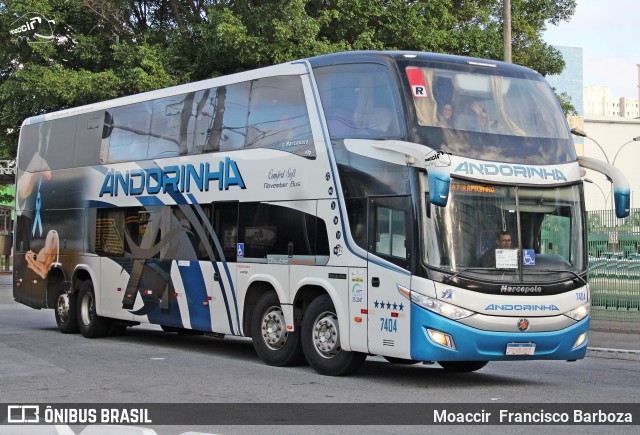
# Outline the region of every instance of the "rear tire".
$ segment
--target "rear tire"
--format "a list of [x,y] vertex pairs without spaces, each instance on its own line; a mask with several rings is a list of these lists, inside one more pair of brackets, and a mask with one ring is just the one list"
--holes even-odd
[[301,344],[300,335],[300,327],[289,333],[277,294],[273,292],[268,292],[261,296],[254,309],[251,324],[252,339],[255,350],[259,357],[267,364],[273,366],[285,366],[298,365],[304,361],[304,355]]
[[307,361],[319,374],[331,376],[338,376],[350,374],[358,368],[364,361],[367,355],[363,353],[343,350],[340,341],[340,330],[335,308],[329,296],[325,294],[314,299],[305,312],[302,324],[302,345]]
[[481,369],[487,365],[489,361],[438,361],[438,364],[443,367],[446,371],[460,373],[464,373],[473,372]]
[[54,310],[54,315],[59,331],[63,333],[76,333],[79,331],[77,309],[77,295],[68,293],[67,285],[63,281],[58,288]]
[[83,336],[87,338],[97,338],[106,336],[109,332],[111,324],[110,320],[96,314],[95,309],[95,294],[92,282],[89,280],[83,282],[78,297],[78,314],[77,318],[80,331]]

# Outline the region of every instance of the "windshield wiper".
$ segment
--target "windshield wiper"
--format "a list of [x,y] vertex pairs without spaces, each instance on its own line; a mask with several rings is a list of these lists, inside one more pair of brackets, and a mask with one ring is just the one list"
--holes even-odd
[[571,270],[565,269],[535,269],[532,271],[537,272],[547,272],[564,273],[568,273],[574,275],[578,280],[583,282],[586,286],[587,284],[586,280],[579,275],[575,272]]
[[447,275],[444,279],[443,282],[449,282],[453,281],[456,277],[468,271],[479,270],[485,271],[488,270],[494,270],[496,269],[488,268],[463,268],[451,275]]

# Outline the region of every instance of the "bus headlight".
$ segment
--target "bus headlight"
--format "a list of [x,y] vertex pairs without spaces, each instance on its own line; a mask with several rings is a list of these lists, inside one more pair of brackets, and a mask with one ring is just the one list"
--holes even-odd
[[580,306],[565,313],[564,314],[569,317],[577,321],[581,320],[589,314],[590,310],[590,303],[586,303],[586,304]]
[[453,320],[456,320],[468,317],[474,314],[474,312],[433,298],[415,292],[411,292],[411,300],[418,305],[431,311]]

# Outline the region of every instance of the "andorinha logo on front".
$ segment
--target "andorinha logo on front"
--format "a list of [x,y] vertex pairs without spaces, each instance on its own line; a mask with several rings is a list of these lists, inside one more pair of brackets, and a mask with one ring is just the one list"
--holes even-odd
[[554,168],[550,169],[542,167],[527,166],[507,164],[479,163],[474,163],[465,161],[458,164],[453,173],[468,175],[499,176],[546,180],[562,181],[566,182],[567,179],[562,171]]
[[523,304],[490,304],[484,309],[487,311],[560,311],[556,305],[545,305]]
[[135,196],[145,194],[152,195],[162,193],[188,193],[194,191],[209,191],[212,184],[219,190],[227,190],[232,186],[236,186],[242,189],[246,187],[239,169],[235,161],[227,157],[217,165],[208,163],[200,163],[197,167],[191,164],[166,166],[162,168],[137,169],[122,171],[111,169],[105,176],[99,195],[101,197],[106,196],[131,195]]

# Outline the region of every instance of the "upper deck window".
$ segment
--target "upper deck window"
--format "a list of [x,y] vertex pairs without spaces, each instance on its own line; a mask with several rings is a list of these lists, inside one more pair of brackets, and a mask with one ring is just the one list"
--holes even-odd
[[417,61],[400,62],[400,69],[405,88],[405,93],[413,102],[414,134],[413,141],[460,156],[482,160],[532,164],[557,164],[575,161],[577,157],[567,124],[561,109],[553,92],[540,75],[524,70],[495,68],[460,64],[428,63]]
[[566,138],[565,124],[553,95],[543,81],[534,76],[526,77],[511,77],[432,68],[425,68],[410,66],[405,69],[410,84],[419,125],[443,127],[462,130],[521,136],[549,138]]
[[372,64],[349,64],[316,68],[315,74],[331,139],[358,138],[383,139],[402,139],[401,114],[397,100],[397,94],[387,68],[382,65]]

